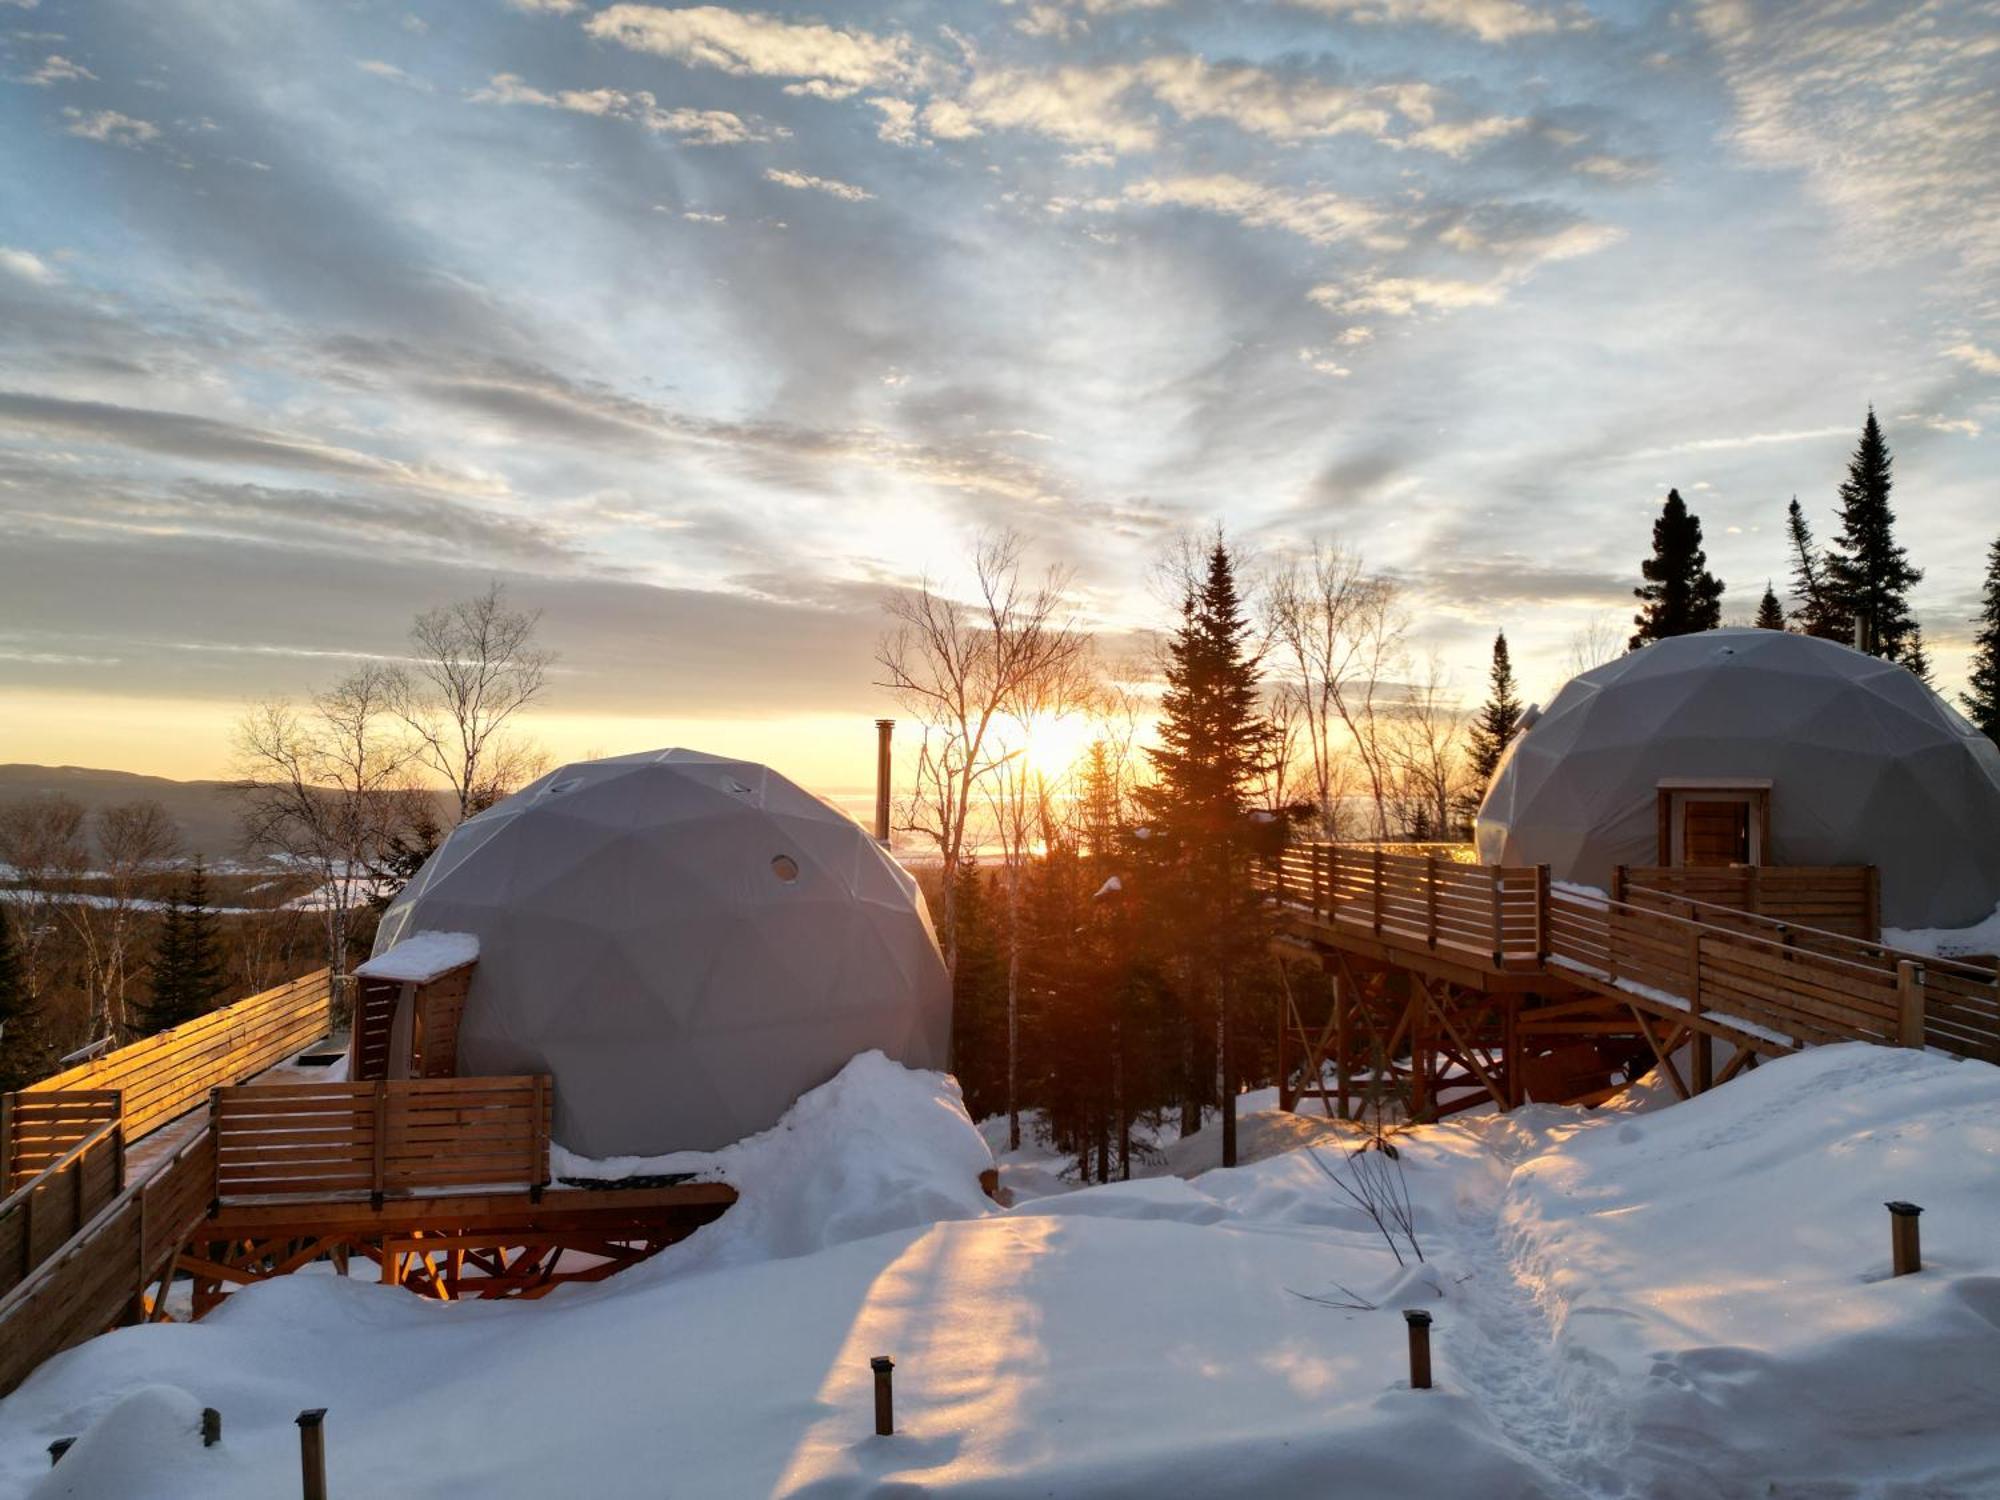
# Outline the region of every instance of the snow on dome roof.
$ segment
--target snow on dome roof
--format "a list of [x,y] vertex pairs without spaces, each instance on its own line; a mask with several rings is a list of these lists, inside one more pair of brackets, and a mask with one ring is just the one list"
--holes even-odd
[[854,1056],[875,1047],[912,1068],[944,1068],[949,1042],[949,985],[923,900],[913,879],[849,818],[764,766],[679,749],[566,765],[456,828],[385,913],[375,945],[379,956],[397,951],[402,935],[432,928],[472,935],[480,950],[459,1031],[460,1070],[467,1074],[550,1071],[555,1077],[556,1139],[588,1157],[715,1149],[772,1125],[799,1095],[833,1077]]
[[2000,749],[1905,668],[1827,640],[1771,630],[1733,629],[1669,638],[1584,673],[1567,683],[1544,714],[1510,743],[1476,819],[1481,860],[1550,866],[1553,876],[1608,889],[1616,866],[1658,864],[1657,793],[1662,781],[1699,778],[1770,785],[1771,844],[1765,862],[1792,865],[1875,865],[1880,869],[1883,921],[1902,927],[1957,927],[1980,919],[2000,900]]

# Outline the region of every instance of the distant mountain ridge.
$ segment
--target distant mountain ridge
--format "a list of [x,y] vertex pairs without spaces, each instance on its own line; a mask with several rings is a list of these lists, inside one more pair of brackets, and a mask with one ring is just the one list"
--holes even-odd
[[91,812],[135,799],[157,801],[180,828],[185,854],[216,862],[240,857],[242,849],[238,799],[230,782],[215,780],[182,781],[130,772],[71,766],[54,767],[17,763],[0,765],[0,804],[27,798],[61,795],[73,798]]

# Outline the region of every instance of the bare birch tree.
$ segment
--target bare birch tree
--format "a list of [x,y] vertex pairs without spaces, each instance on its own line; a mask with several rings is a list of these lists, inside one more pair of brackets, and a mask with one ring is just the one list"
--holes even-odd
[[23,976],[31,1009],[40,1007],[45,983],[44,948],[56,925],[65,892],[87,868],[86,809],[74,798],[59,796],[24,798],[0,807],[0,862],[10,867],[18,884],[2,893],[19,914],[15,928],[23,963]]
[[1465,720],[1453,693],[1449,674],[1436,652],[1430,653],[1422,674],[1410,681],[1390,718],[1385,744],[1395,775],[1397,809],[1403,832],[1427,839],[1446,840],[1455,836],[1454,808],[1461,803],[1466,767],[1460,744]]
[[328,965],[336,977],[345,971],[357,918],[373,888],[374,874],[407,813],[410,769],[419,750],[402,731],[396,708],[398,685],[390,668],[362,667],[300,708],[282,699],[255,706],[238,725],[237,738],[246,841],[255,850],[279,855],[318,878]]
[[91,821],[97,850],[93,878],[62,909],[82,946],[88,970],[90,997],[86,1041],[127,1039],[131,1030],[127,1006],[130,952],[134,941],[143,885],[180,848],[180,830],[157,801],[138,800],[101,809]]
[[502,585],[494,582],[482,595],[420,614],[410,629],[414,665],[395,674],[390,683],[395,710],[415,734],[422,763],[445,779],[457,799],[460,819],[489,805],[546,767],[546,755],[506,734],[507,723],[540,695],[555,654],[535,644],[541,614],[509,608]]
[[975,804],[1009,752],[994,732],[1008,716],[1026,719],[1049,684],[1075,675],[1091,644],[1065,603],[1069,575],[1053,567],[1034,583],[1023,579],[1022,542],[1013,532],[982,535],[972,557],[977,598],[968,604],[940,594],[926,580],[913,592],[892,595],[883,605],[893,623],[878,645],[879,681],[920,725],[921,738],[912,786],[900,826],[934,843],[942,866],[940,938],[948,968],[955,974],[959,951],[957,888]]
[[1297,702],[1299,728],[1304,737],[1325,836],[1337,836],[1336,785],[1344,752],[1357,758],[1374,812],[1374,836],[1386,834],[1394,773],[1384,741],[1384,717],[1392,701],[1394,673],[1402,660],[1406,621],[1392,580],[1366,572],[1361,556],[1337,543],[1315,542],[1309,555],[1270,578],[1265,589],[1266,626],[1274,645],[1266,663]]

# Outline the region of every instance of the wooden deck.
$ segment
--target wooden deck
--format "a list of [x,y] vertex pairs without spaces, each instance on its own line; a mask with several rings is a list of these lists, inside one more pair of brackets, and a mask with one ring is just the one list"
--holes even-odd
[[654,1253],[722,1214],[737,1196],[725,1183],[699,1182],[584,1191],[551,1182],[549,1132],[554,1092],[548,1077],[329,1081],[326,1069],[297,1066],[299,1054],[329,1042],[331,989],[322,971],[0,1099],[0,1395],[13,1388],[46,1357],[122,1322],[168,1319],[177,1281],[189,1292],[188,1314],[199,1318],[235,1288],[326,1260],[342,1275],[356,1262],[372,1263],[376,1278],[439,1298],[539,1297],[565,1282],[599,1280]]
[[[1344,1112],[1352,1102],[1349,1074],[1388,1079],[1413,1115],[1430,1116],[1488,1101],[1507,1107],[1529,1097],[1601,1098],[1621,1045],[1626,1068],[1657,1064],[1679,1093],[1699,1091],[1766,1056],[1847,1039],[1934,1049],[2000,1063],[2000,978],[1987,966],[1897,951],[1872,940],[1879,894],[1871,870],[1620,871],[1621,900],[1553,884],[1545,868],[1480,866],[1433,846],[1413,855],[1382,847],[1311,845],[1289,850],[1257,875],[1280,915],[1281,952],[1317,958],[1331,977],[1332,1005],[1321,1020],[1295,997],[1281,1029],[1282,1072],[1299,1074],[1297,1097],[1336,1097]],[[1696,892],[1756,898],[1764,911],[1728,906]],[[1711,1062],[1714,1041],[1728,1043],[1733,1058],[1719,1075]],[[1692,1077],[1684,1079],[1672,1058],[1685,1045],[1692,1047]],[[1330,1091],[1323,1080],[1329,1066],[1340,1080]]]

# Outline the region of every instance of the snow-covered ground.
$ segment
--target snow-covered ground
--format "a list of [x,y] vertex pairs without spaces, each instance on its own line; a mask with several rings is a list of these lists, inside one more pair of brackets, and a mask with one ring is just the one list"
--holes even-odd
[[[267,1498],[297,1493],[297,1412],[324,1406],[332,1493],[438,1497],[871,1495],[1952,1496],[2000,1495],[2000,1068],[1851,1044],[1771,1063],[1689,1104],[1585,1112],[1544,1106],[1421,1129],[1399,1138],[1425,1261],[1404,1266],[1294,1139],[1333,1128],[1250,1113],[1245,1142],[1276,1153],[1240,1168],[1058,1192],[999,1210],[965,1186],[985,1155],[948,1082],[865,1057],[727,1163],[745,1198],[724,1219],[634,1272],[533,1303],[442,1305],[360,1282],[305,1274],[242,1291],[201,1325],[124,1329],[52,1361],[0,1407],[0,1494]],[[1890,1280],[1887,1198],[1921,1203],[1926,1271]],[[1407,1388],[1403,1307],[1433,1312],[1437,1389]],[[869,1356],[894,1356],[898,1434],[872,1437]],[[224,1412],[223,1444],[203,1450],[195,1430],[202,1405]],[[81,1433],[61,1467],[47,1469],[47,1442]],[[1198,1157],[1201,1136],[1162,1149]]]

